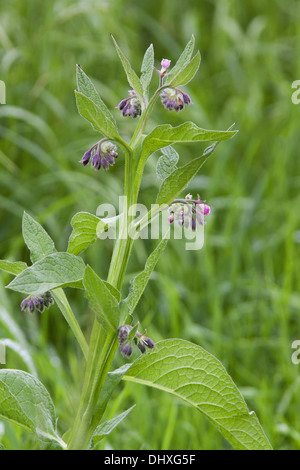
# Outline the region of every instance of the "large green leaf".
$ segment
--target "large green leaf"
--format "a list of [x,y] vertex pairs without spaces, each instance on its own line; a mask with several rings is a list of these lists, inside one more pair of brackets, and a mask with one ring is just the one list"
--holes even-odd
[[111,139],[119,140],[118,130],[114,122],[107,118],[106,113],[96,104],[92,100],[82,93],[75,90],[76,101],[79,114],[89,122],[95,130],[100,132],[107,137]]
[[152,130],[148,136],[144,139],[141,159],[139,163],[139,168],[142,169],[146,161],[151,154],[157,150],[172,144],[182,142],[186,143],[212,141],[219,141],[228,139],[234,136],[237,131],[222,131],[208,130],[200,128],[193,122],[187,122],[175,127],[173,127],[169,124],[158,126]]
[[0,260],[0,270],[7,272],[11,274],[16,275],[20,274],[23,270],[27,268],[27,264],[24,262],[13,262],[6,260]]
[[117,43],[114,37],[111,35],[118,54],[123,67],[127,77],[128,82],[136,93],[142,104],[143,102],[143,87],[141,82],[139,78],[135,72],[132,68],[129,61],[123,53]]
[[99,234],[100,225],[103,225],[103,231],[106,225],[102,223],[100,219],[94,215],[86,212],[81,212],[76,214],[75,214],[71,221],[71,223],[73,230],[70,236],[68,246],[68,252],[77,255],[82,252],[96,241],[98,237],[97,234],[97,227]]
[[13,280],[7,287],[11,289],[25,294],[38,295],[55,288],[60,287],[82,287],[82,281],[84,274],[85,266],[83,260],[80,258],[68,253],[54,253],[54,254],[47,256],[26,269]]
[[83,281],[90,308],[94,311],[98,320],[107,332],[114,331],[118,328],[120,315],[117,299],[111,288],[108,287],[106,282],[99,278],[99,276],[94,272],[90,266],[87,266],[85,272]]
[[131,280],[130,287],[130,291],[128,296],[124,301],[128,307],[128,315],[133,312],[139,300],[143,293],[153,271],[157,263],[160,256],[165,248],[168,241],[167,239],[163,239],[158,245],[148,258],[146,262],[144,270]]
[[20,370],[0,369],[0,417],[21,426],[26,429],[37,434],[41,447],[49,447],[49,442],[53,441],[65,447],[65,445],[56,432],[56,419],[54,406],[49,394],[45,388],[39,380],[26,372]]
[[110,121],[112,128],[116,128],[116,123],[112,115],[100,97],[94,85],[89,78],[82,69],[80,65],[77,65],[76,69],[76,73],[77,87],[79,92],[80,92],[92,101],[101,111],[107,120]]
[[105,421],[98,426],[95,431],[92,437],[94,444],[96,444],[101,441],[101,440],[112,432],[126,417],[132,410],[135,406],[134,404],[133,406],[128,409],[124,412],[116,416],[110,420],[109,421]]
[[25,211],[23,215],[22,226],[22,231],[24,240],[27,246],[30,251],[31,261],[34,263],[39,260],[48,255],[55,253],[56,251],[53,240],[51,238],[41,225],[36,221],[28,214]]
[[169,393],[184,400],[204,414],[219,430],[235,449],[264,450],[272,448],[254,412],[249,411],[241,394],[219,360],[199,346],[184,340],[174,339],[169,339],[157,343],[155,349],[145,355],[140,356],[133,364],[123,379],[129,381],[146,385]]
[[185,85],[191,81],[197,72],[199,68],[201,60],[200,52],[198,51],[191,61],[187,64],[183,70],[182,70],[177,74],[169,81],[166,82],[169,84],[175,86]]

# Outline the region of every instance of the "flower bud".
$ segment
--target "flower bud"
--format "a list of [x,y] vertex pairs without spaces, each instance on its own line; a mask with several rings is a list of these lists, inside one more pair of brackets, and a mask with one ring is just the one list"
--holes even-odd
[[166,59],[162,59],[161,64],[162,69],[166,70],[167,69],[170,67],[171,61],[172,60]]
[[37,311],[41,313],[43,312],[45,308],[49,308],[54,302],[53,298],[50,292],[48,290],[47,292],[39,296],[29,296],[22,301],[21,306],[20,306],[22,311],[26,311],[30,313]]
[[92,147],[86,152],[85,153],[81,161],[79,162],[83,163],[84,166],[86,166],[89,162],[92,156],[92,151],[93,153],[94,146]]

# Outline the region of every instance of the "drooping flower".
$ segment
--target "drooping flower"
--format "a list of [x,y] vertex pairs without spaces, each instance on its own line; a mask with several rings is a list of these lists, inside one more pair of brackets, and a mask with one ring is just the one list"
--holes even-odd
[[130,96],[128,98],[124,99],[119,103],[118,108],[118,109],[122,111],[122,114],[124,117],[129,116],[133,118],[137,118],[136,117],[141,115],[141,104],[136,94],[133,90],[129,90],[129,92]]
[[132,343],[135,343],[140,350],[143,354],[146,352],[146,348],[153,349],[155,346],[154,342],[149,338],[145,336],[145,332],[142,334],[136,331],[134,336],[130,338],[130,332],[132,331],[132,327],[129,325],[122,325],[119,329],[119,333],[118,338],[121,352],[123,356],[130,357],[133,351]]
[[118,338],[121,352],[123,356],[130,357],[132,353],[133,349],[131,344],[132,340],[129,338],[129,334],[132,329],[133,328],[129,325],[122,325],[119,329],[119,333]]
[[194,232],[196,229],[196,222],[201,225],[205,225],[204,216],[210,214],[210,206],[200,199],[199,194],[197,200],[193,200],[191,194],[187,194],[185,199],[175,199],[169,207],[169,211],[170,215],[168,218],[169,223],[173,223],[175,219],[180,226],[184,226],[186,228],[191,227]]
[[154,342],[149,338],[144,335],[146,334],[140,334],[138,331],[136,334],[135,341],[142,354],[146,353],[146,347],[150,349],[153,349],[155,346]]
[[116,145],[115,145],[106,139],[102,139],[91,147],[84,155],[80,162],[85,166],[91,161],[91,166],[95,169],[100,171],[101,167],[105,170],[109,170],[109,165],[114,166],[115,160],[118,156],[117,149]]
[[26,311],[30,313],[37,311],[41,313],[43,312],[45,308],[49,308],[54,302],[51,292],[48,291],[38,296],[31,296],[31,295],[24,299],[21,304],[21,309],[22,311]]
[[190,97],[185,93],[175,88],[166,88],[160,95],[163,106],[170,111],[176,110],[175,111],[177,112],[183,109],[184,105],[188,105],[192,102],[191,101]]

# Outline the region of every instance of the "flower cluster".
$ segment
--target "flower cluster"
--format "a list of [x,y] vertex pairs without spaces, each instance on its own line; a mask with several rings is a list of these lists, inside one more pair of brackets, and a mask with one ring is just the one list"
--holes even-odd
[[194,232],[196,229],[196,221],[201,225],[205,225],[204,216],[210,214],[210,206],[204,203],[206,202],[201,200],[199,194],[197,200],[193,200],[191,194],[189,194],[183,199],[178,199],[173,201],[169,208],[170,215],[168,218],[169,223],[173,223],[176,219],[179,225],[187,228],[191,227]]
[[118,156],[117,149],[116,145],[115,145],[106,139],[102,139],[91,147],[84,155],[80,161],[85,167],[91,160],[91,165],[94,169],[99,170],[102,168],[105,170],[109,170],[109,165],[114,166],[115,160]]
[[146,348],[152,349],[156,346],[151,339],[145,336],[146,331],[142,334],[137,331],[133,337],[130,336],[130,332],[132,331],[132,327],[129,325],[122,325],[119,329],[119,333],[118,340],[119,338],[120,349],[123,356],[130,357],[133,351],[132,343],[134,342],[143,354],[146,353]]
[[189,95],[176,88],[167,88],[161,93],[160,98],[161,96],[161,101],[165,108],[171,111],[175,110],[177,112],[183,109],[185,105],[189,105],[191,102]]
[[124,99],[119,103],[118,108],[118,109],[122,111],[122,114],[124,117],[127,116],[134,118],[141,115],[141,104],[136,94],[133,90],[129,90],[129,92],[130,96],[128,98]]
[[41,313],[43,312],[45,308],[49,308],[54,302],[53,298],[50,292],[48,290],[47,292],[39,296],[29,296],[22,301],[21,305],[21,309],[22,311],[26,311],[30,313],[37,311]]

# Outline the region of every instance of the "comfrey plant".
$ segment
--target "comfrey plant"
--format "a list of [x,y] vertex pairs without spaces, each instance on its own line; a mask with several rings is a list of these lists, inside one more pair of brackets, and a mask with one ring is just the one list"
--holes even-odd
[[[143,59],[140,77],[134,70],[114,39],[115,46],[131,88],[127,97],[121,100],[117,108],[125,118],[134,118],[135,128],[130,142],[126,142],[120,135],[112,113],[107,108],[90,80],[79,65],[77,69],[77,88],[75,92],[78,111],[93,127],[100,137],[81,158],[82,170],[89,163],[95,170],[107,170],[121,158],[125,159],[123,212],[119,214],[120,232],[115,243],[106,281],[100,278],[90,266],[86,266],[80,254],[92,244],[108,227],[110,222],[85,212],[77,213],[72,220],[73,229],[66,252],[57,252],[53,241],[41,226],[25,212],[23,219],[23,236],[31,255],[32,266],[28,266],[22,262],[0,261],[0,268],[16,276],[7,287],[26,296],[21,305],[24,314],[49,308],[54,301],[72,330],[87,363],[80,400],[72,426],[63,437],[59,435],[54,405],[46,389],[36,377],[19,370],[0,369],[0,415],[35,433],[41,448],[91,449],[125,418],[133,407],[107,422],[102,418],[116,388],[122,380],[155,388],[184,400],[204,414],[236,449],[272,449],[254,412],[249,411],[239,391],[219,360],[196,344],[180,339],[167,339],[157,342],[138,326],[136,308],[159,258],[167,245],[168,237],[164,235],[146,261],[144,270],[131,281],[128,293],[123,285],[124,276],[135,239],[131,234],[132,228],[145,227],[152,216],[159,213],[161,207],[168,208],[165,213],[169,226],[189,227],[194,232],[203,226],[211,208],[198,196],[194,198],[190,193],[180,196],[220,141],[233,137],[236,132],[230,129],[226,131],[205,130],[191,121],[174,127],[170,124],[159,125],[146,134],[146,124],[155,104],[160,102],[169,111],[181,112],[193,102],[182,88],[195,76],[200,64],[199,51],[193,57],[194,41],[193,35],[173,68],[169,59],[161,59],[159,68],[155,67],[153,45],[148,48]],[[154,209],[136,223],[130,209],[137,204],[143,171],[149,156],[161,149],[164,157],[158,161],[157,172],[161,182]],[[67,287],[80,288],[88,301],[90,314],[94,316],[94,324],[88,340],[82,332],[64,292]],[[213,142],[199,157],[193,159],[183,166],[177,166],[179,156],[171,145],[182,142],[198,145],[205,141]],[[110,370],[116,352],[125,362],[118,370]],[[153,78],[158,86],[151,97],[148,92]],[[139,356],[134,362],[127,361],[135,348]],[[101,171],[98,178],[105,177]]]

